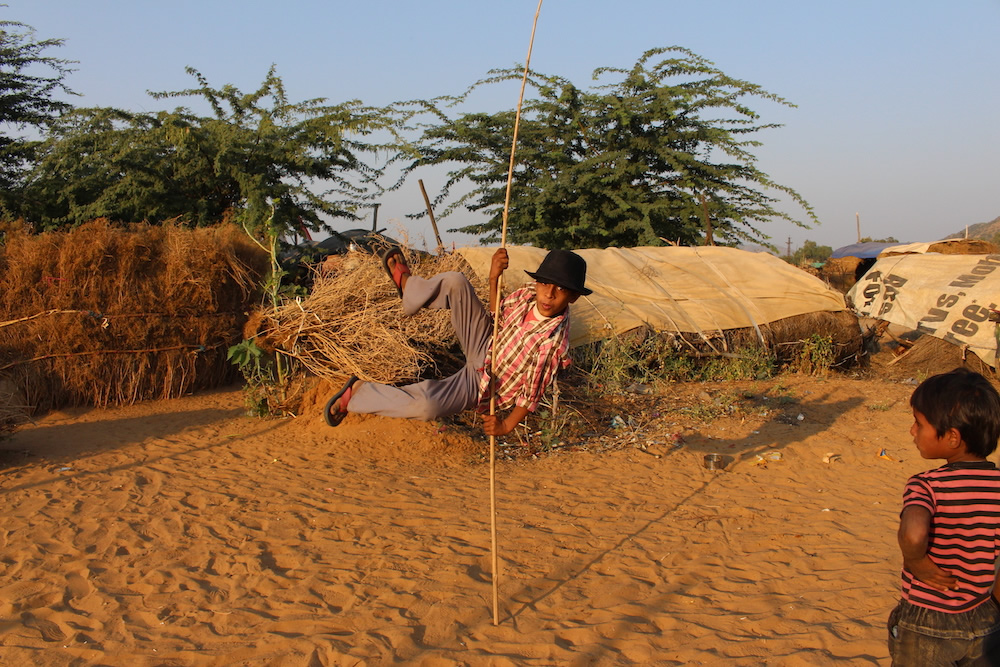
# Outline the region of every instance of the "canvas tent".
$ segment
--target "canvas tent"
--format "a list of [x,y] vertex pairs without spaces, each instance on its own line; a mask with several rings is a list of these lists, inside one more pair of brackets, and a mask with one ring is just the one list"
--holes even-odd
[[[656,247],[589,249],[577,251],[588,263],[587,286],[595,292],[572,305],[571,345],[576,346],[647,325],[659,331],[698,334],[759,326],[789,317],[822,311],[847,311],[843,296],[820,280],[771,255],[724,247]],[[510,267],[504,276],[505,286],[515,288],[531,280],[524,271],[534,271],[546,254],[546,250],[512,245],[508,248]],[[457,250],[481,278],[487,278],[494,248],[474,247]]]
[[859,315],[881,320],[936,337],[973,352],[984,362],[996,368],[997,341],[995,324],[989,320],[991,310],[996,309],[1000,296],[1000,255],[932,254],[894,255],[881,258],[849,292],[846,298]]

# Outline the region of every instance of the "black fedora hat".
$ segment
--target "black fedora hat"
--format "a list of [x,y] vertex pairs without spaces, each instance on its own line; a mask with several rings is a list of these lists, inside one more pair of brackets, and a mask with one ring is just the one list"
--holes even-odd
[[552,250],[545,257],[535,272],[524,271],[537,282],[556,285],[587,296],[593,292],[584,286],[586,279],[586,261],[574,252],[566,250]]

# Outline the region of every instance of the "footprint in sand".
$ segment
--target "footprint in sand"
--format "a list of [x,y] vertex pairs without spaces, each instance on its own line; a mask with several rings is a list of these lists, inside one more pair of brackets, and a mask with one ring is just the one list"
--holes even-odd
[[104,496],[105,501],[103,505],[103,513],[108,516],[112,516],[122,511],[129,502],[129,489],[124,487],[120,489],[115,489]]
[[68,600],[79,600],[85,598],[92,592],[92,588],[89,582],[85,576],[78,572],[74,572],[67,575],[66,579],[67,581],[66,596]]
[[137,535],[147,542],[154,542],[165,547],[173,546],[174,542],[171,532],[166,526],[160,517],[149,517],[141,524],[133,525]]
[[36,581],[22,581],[0,588],[0,600],[12,603],[16,603],[31,597],[37,596],[45,591],[47,587],[44,583]]
[[209,504],[205,494],[198,492],[188,494],[180,501],[185,505],[196,510],[205,510]]
[[158,502],[160,493],[163,483],[163,476],[158,472],[150,470],[145,470],[137,473],[135,480],[140,496],[136,501],[138,505],[147,506]]
[[111,521],[108,525],[100,526],[90,532],[81,533],[78,543],[84,545],[84,551],[89,554],[92,554],[100,558],[111,556],[112,551],[116,546],[119,540],[119,526]]
[[67,635],[56,622],[40,616],[38,612],[26,611],[21,616],[23,624],[27,627],[37,629],[42,636],[43,640],[51,642],[64,641],[67,637]]

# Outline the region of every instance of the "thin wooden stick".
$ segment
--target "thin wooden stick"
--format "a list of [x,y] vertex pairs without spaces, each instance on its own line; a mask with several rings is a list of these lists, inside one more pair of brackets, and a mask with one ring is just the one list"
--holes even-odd
[[68,313],[75,314],[93,314],[92,311],[80,310],[64,310],[54,309],[23,317],[12,320],[0,322],[0,327],[4,327],[28,321],[41,317],[54,314]]
[[[538,18],[543,0],[539,0],[534,19],[515,118],[506,189],[505,200],[502,216],[501,247],[505,249],[507,225],[512,186],[512,179],[515,162],[515,155],[521,112],[535,34]],[[499,585],[499,563],[497,541],[496,496],[496,436],[490,435],[490,498],[491,520],[492,572],[493,604],[493,625],[499,625],[498,593]],[[494,306],[494,324],[492,338],[492,350],[495,357],[502,301],[503,279],[502,273],[498,280],[496,302]],[[490,416],[496,415],[496,398],[491,377],[490,389],[491,393],[490,408]],[[492,377],[493,368],[488,369]]]
[[210,346],[187,344],[166,347],[145,349],[111,350],[102,350],[67,353],[57,353],[38,356],[28,359],[14,361],[0,367],[0,371],[4,371],[19,365],[50,359],[121,354],[142,354],[189,349],[202,350],[214,349],[223,344],[219,343]]
[[422,179],[418,179],[418,183],[422,193],[426,206],[437,244],[436,254],[441,254],[443,247],[442,241],[438,229],[430,201],[425,189]]

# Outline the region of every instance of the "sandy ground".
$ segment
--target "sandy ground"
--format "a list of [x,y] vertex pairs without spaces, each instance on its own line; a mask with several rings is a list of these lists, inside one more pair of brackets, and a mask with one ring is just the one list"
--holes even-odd
[[[900,560],[894,537],[901,492],[906,476],[931,466],[917,455],[909,436],[911,382],[890,379],[788,376],[757,382],[679,385],[624,405],[617,428],[598,423],[581,439],[533,456],[507,456],[515,445],[503,444],[497,468],[500,624],[493,625],[487,442],[456,426],[350,415],[335,431],[323,424],[318,408],[297,419],[263,420],[246,417],[239,388],[118,409],[54,412],[0,443],[0,665],[36,665],[888,665],[884,621],[897,597]],[[722,471],[706,470],[702,458],[711,451],[728,456]]]

